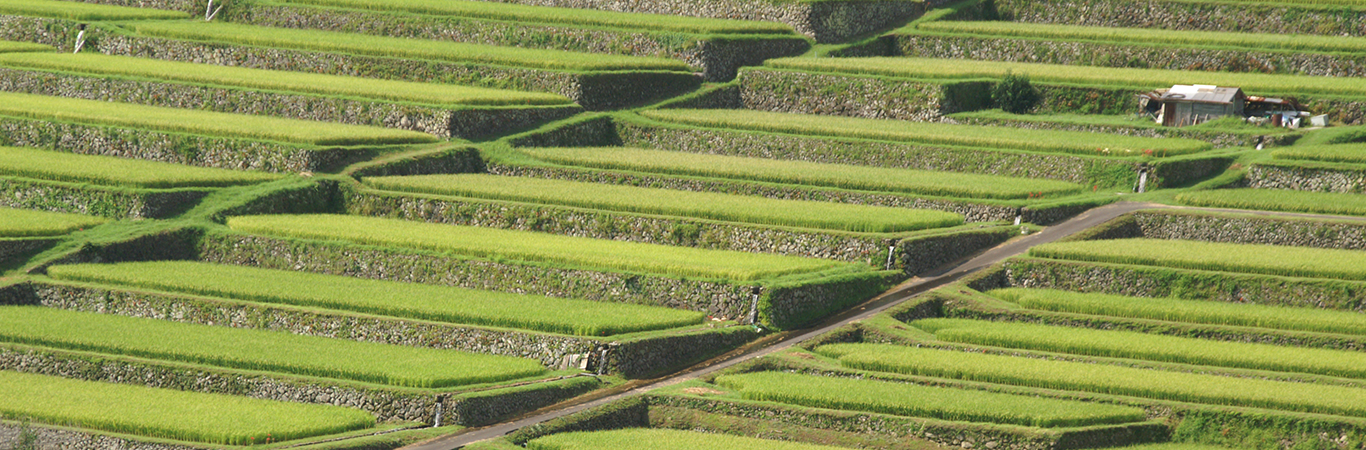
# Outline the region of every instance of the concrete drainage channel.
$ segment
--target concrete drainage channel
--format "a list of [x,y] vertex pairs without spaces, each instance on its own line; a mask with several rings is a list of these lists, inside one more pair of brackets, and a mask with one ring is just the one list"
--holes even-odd
[[750,345],[663,377],[629,384],[614,393],[585,396],[532,413],[519,419],[451,435],[404,447],[399,450],[454,450],[473,443],[500,437],[522,428],[565,416],[638,394],[690,380],[783,350],[852,322],[865,319],[923,293],[952,282],[1005,259],[1028,251],[1031,247],[1056,241],[1130,213],[1147,209],[1164,209],[1170,206],[1148,203],[1120,202],[1086,211],[1062,223],[1048,227],[1038,233],[1014,239],[970,258],[912,279],[877,297],[836,316],[815,327],[776,334]]

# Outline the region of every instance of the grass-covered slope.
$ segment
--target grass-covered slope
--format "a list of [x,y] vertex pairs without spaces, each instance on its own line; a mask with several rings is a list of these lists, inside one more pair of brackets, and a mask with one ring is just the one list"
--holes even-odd
[[496,65],[539,69],[573,71],[619,71],[644,70],[689,71],[688,65],[679,61],[667,59],[582,53],[388,37],[310,30],[275,28],[222,23],[164,22],[141,22],[128,25],[140,34],[164,38],[219,42],[242,45],[345,53],[368,56],[422,59],[459,63]]
[[510,357],[352,341],[271,331],[213,326],[30,306],[5,306],[0,309],[0,341],[227,367],[423,388],[437,388],[509,380],[543,374],[545,370],[538,361]]
[[27,418],[40,423],[78,427],[157,438],[233,446],[265,443],[268,436],[277,442],[344,432],[374,426],[375,418],[365,411],[334,406],[281,402],[235,396],[66,379],[57,377],[6,371],[0,372],[0,418]]
[[705,317],[702,313],[648,306],[514,294],[452,287],[386,281],[239,266],[176,261],[105,264],[61,265],[48,268],[48,275],[58,279],[133,287],[254,301],[353,311],[397,317],[591,336],[619,334],[700,324]]
[[937,211],[822,202],[773,199],[759,197],[557,180],[477,174],[457,174],[367,178],[364,183],[377,189],[550,204],[593,209],[676,216],[771,225],[815,228],[862,232],[900,232],[962,225],[962,215]]
[[817,163],[799,161],[676,152],[618,147],[524,148],[520,150],[537,158],[559,164],[613,170],[626,170],[677,175],[723,178],[739,180],[863,190],[955,197],[997,199],[1021,199],[1036,196],[1055,196],[1079,192],[1082,187],[1074,183],[1052,180],[935,171]]
[[399,144],[434,142],[436,138],[428,134],[403,130],[226,113],[146,106],[141,105],[12,93],[0,93],[0,115],[47,121],[69,122],[101,126],[137,128],[163,132],[195,134],[229,138],[275,141],[301,145],[338,146]]
[[106,156],[87,155],[20,147],[0,147],[0,176],[24,177],[44,180],[137,188],[156,188],[220,187],[250,184],[278,179],[282,175],[189,166],[160,162],[128,159]]
[[400,247],[445,252],[467,256],[549,263],[611,270],[638,271],[678,277],[698,277],[739,281],[752,281],[792,274],[815,272],[848,265],[820,259],[702,249],[562,236],[532,232],[437,224],[380,218],[334,215],[272,215],[228,218],[228,226],[241,232],[310,239],[339,240],[371,245]]
[[20,53],[0,56],[0,67],[155,80],[229,87],[375,100],[403,102],[453,108],[473,106],[558,105],[572,103],[569,99],[559,95],[430,83],[422,83],[236,67],[95,54]]
[[884,140],[931,145],[944,145],[1014,150],[1114,156],[1173,156],[1200,152],[1213,148],[1209,143],[1190,139],[1173,138],[1161,139],[1066,131],[1040,130],[872,119],[740,110],[718,110],[666,109],[641,111],[642,115],[652,119],[695,126],[725,128],[776,133]]

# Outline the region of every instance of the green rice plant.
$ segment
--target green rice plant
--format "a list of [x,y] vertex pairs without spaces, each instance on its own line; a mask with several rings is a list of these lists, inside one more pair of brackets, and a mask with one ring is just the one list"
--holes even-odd
[[1048,40],[1075,40],[1147,45],[1219,47],[1232,47],[1262,50],[1276,50],[1302,52],[1333,52],[1356,53],[1366,52],[1366,38],[1356,37],[1227,32],[1169,30],[1146,28],[1126,28],[995,21],[941,21],[920,23],[915,26],[920,30],[937,33],[977,35],[978,36],[1032,38]]
[[141,188],[219,187],[249,184],[279,179],[282,175],[274,174],[188,166],[176,164],[105,156],[87,155],[27,148],[0,146],[0,176],[13,176],[55,181]]
[[912,322],[913,326],[933,333],[938,340],[967,344],[1103,357],[1138,359],[1186,364],[1314,374],[1350,378],[1366,378],[1366,354],[1359,352],[1218,341],[1124,331],[1111,331],[1019,323],[952,319],[931,319]]
[[591,336],[673,328],[700,324],[706,318],[703,313],[659,307],[505,293],[441,286],[363,279],[351,277],[181,261],[161,261],[112,264],[59,265],[48,268],[48,275],[58,279],[143,288],[254,301],[353,311],[397,317]]
[[451,225],[347,215],[270,215],[233,217],[227,220],[227,225],[236,231],[306,239],[342,240],[366,245],[389,246],[444,252],[466,256],[558,264],[614,270],[637,271],[680,277],[698,277],[746,282],[793,274],[816,272],[853,265],[820,259],[714,250],[563,236],[533,232]]
[[978,79],[984,78],[999,79],[1010,73],[1026,74],[1035,83],[1054,83],[1113,86],[1137,89],[1169,88],[1173,85],[1194,83],[1225,86],[1238,86],[1251,95],[1281,94],[1366,96],[1366,85],[1352,78],[1222,72],[1121,68],[969,60],[898,57],[872,57],[868,58],[787,58],[767,60],[766,66],[786,69],[937,80]]
[[1013,302],[1030,309],[1069,313],[1204,324],[1237,326],[1315,332],[1366,335],[1366,314],[1332,310],[1168,298],[1148,298],[1042,289],[1010,288],[990,291],[990,295]]
[[1216,190],[1196,191],[1176,195],[1176,200],[1187,205],[1209,207],[1294,212],[1362,216],[1366,216],[1366,196],[1358,194],[1269,189],[1220,189]]
[[842,447],[833,447],[795,442],[770,440],[723,434],[664,429],[629,428],[623,429],[604,431],[557,433],[538,438],[527,442],[527,448],[534,450],[630,450],[639,449],[646,443],[651,450],[848,450]]
[[250,445],[284,441],[345,432],[373,427],[376,419],[370,414],[360,410],[335,406],[274,401],[240,396],[161,389],[141,386],[68,379],[59,377],[6,371],[0,373],[0,418],[32,420],[36,422],[157,438],[225,445]]
[[39,0],[6,0],[0,3],[0,14],[11,15],[55,18],[82,21],[91,21],[183,19],[189,17],[188,13],[177,11],[107,5],[73,1]]
[[1366,164],[1366,143],[1349,143],[1351,144],[1327,145],[1297,146],[1282,148],[1272,151],[1272,158],[1286,160],[1301,160],[1344,163]]
[[121,103],[14,93],[0,93],[0,115],[39,120],[69,122],[115,127],[141,128],[164,132],[198,134],[231,138],[278,141],[295,144],[328,146],[400,144],[434,142],[436,138],[428,134],[412,131],[374,127],[184,109],[158,107]]
[[727,375],[716,378],[716,384],[736,390],[748,399],[830,409],[860,411],[957,421],[984,422],[1041,427],[1075,427],[1143,421],[1147,418],[1145,412],[1139,408],[970,390],[928,386],[896,382],[816,376],[781,372],[756,372],[737,375]]
[[660,58],[610,55],[461,43],[444,41],[376,36],[324,31],[265,27],[225,23],[181,22],[140,22],[127,25],[140,34],[164,38],[219,42],[242,45],[344,53],[369,56],[435,60],[458,63],[499,65],[551,70],[594,71],[654,70],[685,71],[691,70],[686,63],[676,60]]
[[1050,243],[1031,248],[1029,254],[1034,257],[1123,264],[1144,265],[1186,269],[1265,274],[1277,276],[1330,278],[1354,280],[1366,280],[1366,251],[1266,245],[1217,243],[1197,241],[1148,239],[1123,239]]
[[838,359],[843,366],[857,369],[1051,389],[1069,390],[1174,401],[1340,415],[1366,417],[1366,389],[1352,387],[1157,370],[1083,362],[1074,362],[878,344],[836,344],[818,347],[816,352]]
[[0,207],[0,238],[48,236],[63,235],[78,230],[98,225],[108,221],[103,218],[79,214],[53,212]]
[[46,45],[33,43],[0,40],[0,54],[19,52],[51,52],[55,50],[54,48]]
[[862,232],[901,232],[961,225],[965,221],[960,214],[937,211],[812,201],[787,200],[716,193],[685,191],[583,182],[478,174],[456,174],[383,177],[365,178],[365,184],[377,189],[527,202],[606,210],[688,217],[769,225],[802,227]]
[[1149,138],[1066,131],[1018,129],[1014,128],[871,119],[742,110],[717,110],[664,109],[640,111],[642,115],[653,119],[696,126],[728,128],[763,132],[885,140],[928,145],[949,145],[1031,151],[1072,153],[1106,156],[1180,155],[1201,152],[1213,147],[1207,142],[1181,138]]
[[0,56],[0,66],[19,69],[66,72],[105,76],[132,77],[177,82],[333,96],[371,100],[397,101],[453,108],[468,106],[560,105],[573,103],[570,99],[556,94],[526,92],[432,83],[422,83],[296,72],[269,70],[107,55],[92,53],[69,54],[65,53],[21,53]]
[[438,388],[510,380],[538,375],[546,372],[538,361],[512,357],[354,341],[263,330],[213,326],[30,306],[0,306],[0,341],[201,364],[240,369],[332,378],[419,388]]
[[577,148],[559,148],[545,147],[519,149],[537,158],[560,164],[606,169],[630,170],[648,172],[839,188],[848,189],[956,197],[1000,199],[1021,199],[1044,195],[1051,197],[1079,192],[1082,186],[1062,181],[923,170],[901,169],[731,156],[700,154],[617,147]]
[[792,27],[780,23],[743,20],[717,19],[671,15],[617,12],[575,8],[549,7],[474,1],[442,0],[404,0],[396,1],[374,0],[276,0],[282,3],[360,9],[387,12],[397,11],[417,14],[453,16],[527,23],[542,23],[666,32],[701,34],[792,34]]

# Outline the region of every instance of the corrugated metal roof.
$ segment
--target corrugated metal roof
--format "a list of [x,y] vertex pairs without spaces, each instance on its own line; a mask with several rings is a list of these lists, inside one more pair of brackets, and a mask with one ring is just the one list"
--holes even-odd
[[1181,101],[1228,104],[1242,96],[1241,89],[1236,87],[1220,87],[1208,85],[1175,85],[1162,95],[1161,100],[1166,101]]

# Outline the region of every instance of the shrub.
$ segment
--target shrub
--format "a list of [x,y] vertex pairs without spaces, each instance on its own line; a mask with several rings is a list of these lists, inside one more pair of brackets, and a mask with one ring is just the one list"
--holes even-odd
[[1020,75],[1009,71],[1004,78],[992,88],[992,98],[995,105],[1004,111],[1016,114],[1023,114],[1034,108],[1041,99],[1040,93],[1032,85],[1027,75]]

